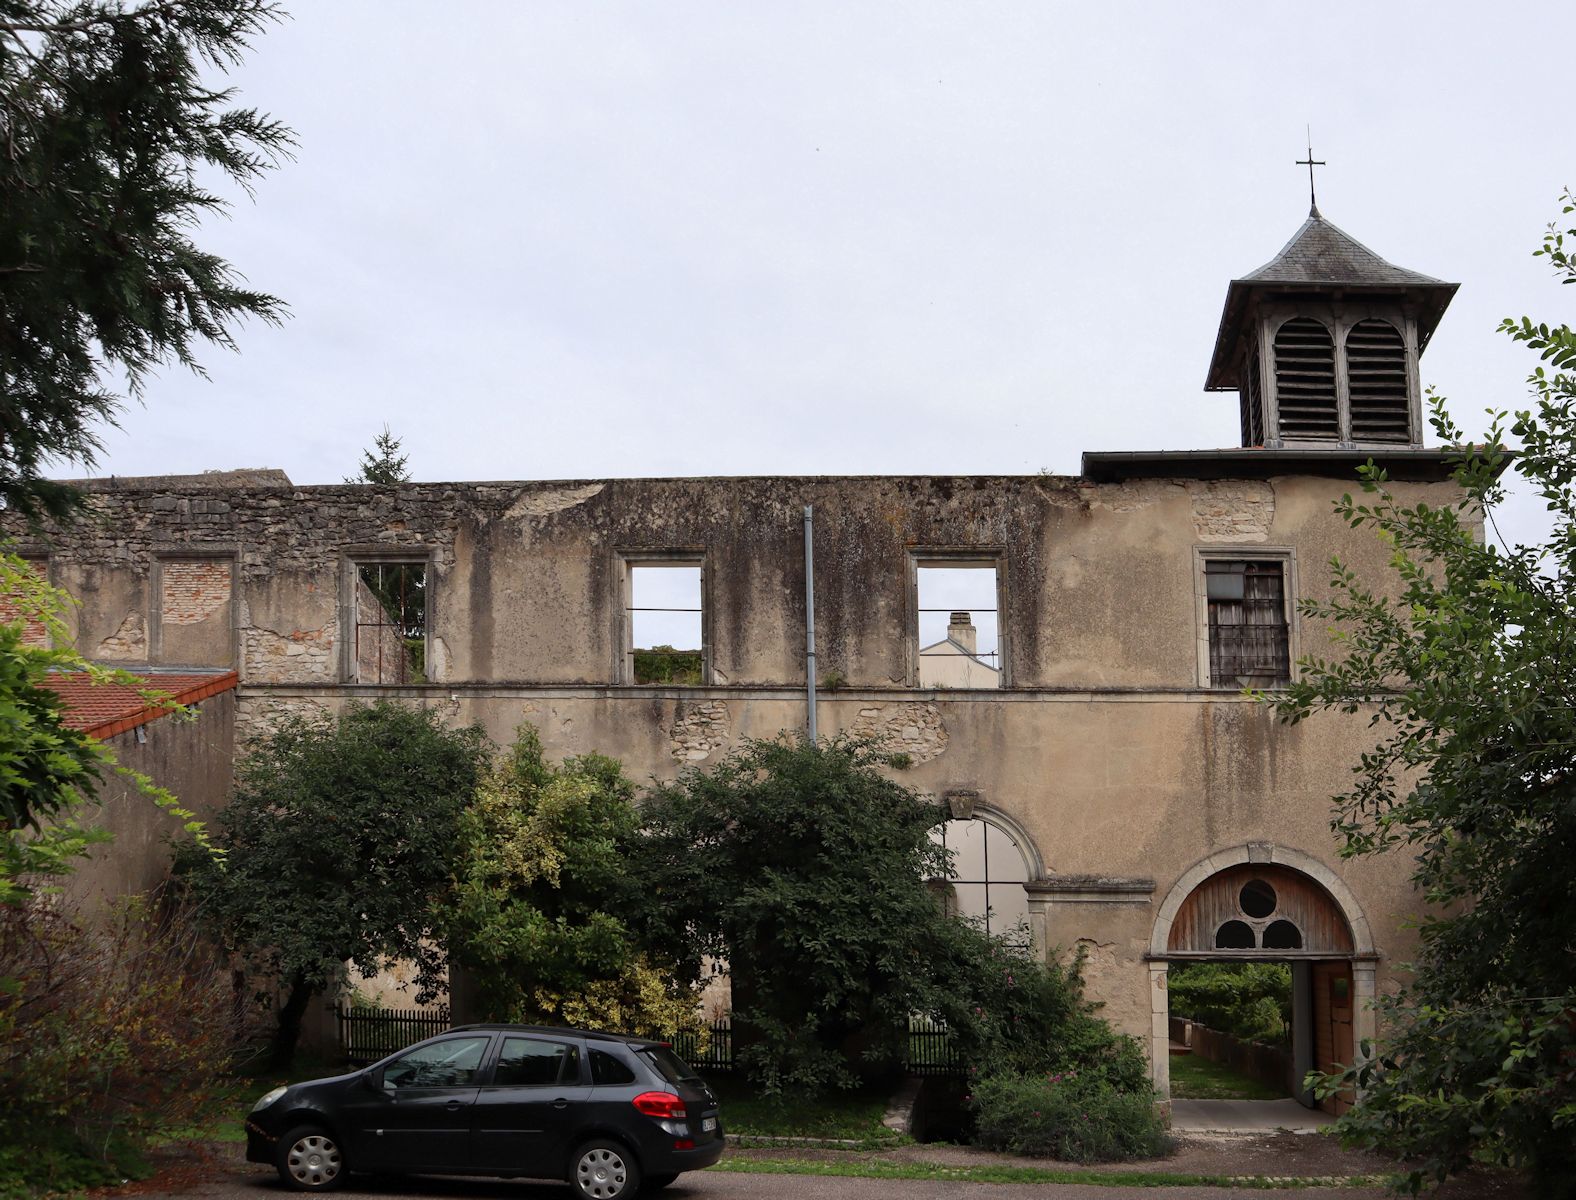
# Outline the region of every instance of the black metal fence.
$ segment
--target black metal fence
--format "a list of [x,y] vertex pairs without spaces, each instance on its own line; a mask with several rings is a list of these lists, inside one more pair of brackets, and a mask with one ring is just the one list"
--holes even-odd
[[[447,1030],[452,1023],[449,1008],[394,1010],[342,1004],[336,1007],[339,1041],[346,1059],[357,1064],[371,1063],[413,1043]],[[932,1076],[962,1074],[963,1067],[946,1026],[923,1018],[914,1018],[909,1023],[903,1068],[910,1074]],[[679,1058],[703,1073],[729,1073],[735,1069],[731,1022],[725,1018],[709,1024],[705,1029],[679,1032],[668,1039]]]
[[674,1034],[670,1039],[675,1053],[685,1062],[699,1071],[717,1073],[732,1072],[734,1065],[731,1024],[726,1018],[711,1023],[704,1031],[685,1031]]
[[943,1024],[923,1018],[912,1018],[909,1023],[904,1069],[907,1073],[924,1076],[935,1076],[961,1074],[964,1066],[957,1054],[949,1032]]
[[451,1025],[450,1010],[446,1007],[427,1009],[395,1010],[339,1004],[336,1008],[339,1041],[344,1054],[353,1064],[371,1063],[410,1044],[446,1031]]

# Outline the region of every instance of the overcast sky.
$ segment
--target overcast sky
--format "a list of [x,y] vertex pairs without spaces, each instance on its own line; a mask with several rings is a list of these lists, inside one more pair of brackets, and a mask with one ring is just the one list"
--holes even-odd
[[1568,5],[1452,3],[1190,4],[755,4],[292,0],[293,17],[264,37],[235,79],[245,99],[295,128],[300,152],[200,239],[293,309],[283,328],[246,327],[239,354],[208,351],[209,381],[167,370],[107,437],[100,475],[273,465],[303,483],[339,481],[386,422],[403,442],[417,480],[774,473],[1076,473],[1083,449],[1204,448],[1237,442],[1236,396],[1201,390],[1228,280],[1270,260],[1307,216],[1304,128],[1311,123],[1323,214],[1393,263],[1463,284],[1422,364],[1471,427],[1484,407],[1521,405],[1532,358],[1493,330],[1506,314],[1568,321],[1573,298],[1531,254],[1571,175],[1562,144],[1568,81],[1549,34],[1568,22]]

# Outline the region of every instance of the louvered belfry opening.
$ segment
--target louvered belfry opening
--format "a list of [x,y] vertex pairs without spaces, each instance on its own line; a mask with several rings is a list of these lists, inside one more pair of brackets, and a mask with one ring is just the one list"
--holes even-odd
[[1288,440],[1321,440],[1338,441],[1340,437],[1334,341],[1325,325],[1313,318],[1299,317],[1286,321],[1276,332],[1274,340],[1276,393],[1280,436]]
[[1411,438],[1406,350],[1401,333],[1389,322],[1377,319],[1365,319],[1352,327],[1346,337],[1346,354],[1349,383],[1351,438],[1354,442],[1381,442],[1408,443]]
[[1241,393],[1245,401],[1242,407],[1242,445],[1251,447],[1264,445],[1265,440],[1262,390],[1260,380],[1260,359],[1256,350],[1249,355],[1244,371],[1244,379]]

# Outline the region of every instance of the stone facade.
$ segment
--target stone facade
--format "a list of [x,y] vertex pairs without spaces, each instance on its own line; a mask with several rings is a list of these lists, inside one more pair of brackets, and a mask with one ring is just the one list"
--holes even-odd
[[[1200,554],[1226,546],[1287,562],[1292,599],[1326,593],[1321,565],[1336,555],[1376,580],[1384,578],[1386,547],[1335,518],[1330,503],[1349,487],[1351,461],[1239,475],[1189,462],[1189,477],[944,477],[687,479],[294,487],[269,478],[237,484],[120,480],[92,491],[92,519],[40,538],[11,530],[82,603],[71,615],[78,644],[110,657],[238,667],[234,733],[239,745],[287,713],[314,713],[384,696],[443,709],[447,720],[480,723],[502,744],[528,719],[555,758],[594,750],[620,758],[632,779],[664,778],[713,761],[741,740],[805,728],[803,506],[815,506],[817,649],[840,683],[818,699],[821,733],[851,732],[910,758],[904,781],[933,795],[974,794],[980,811],[1007,822],[1040,874],[1027,885],[1031,928],[1046,953],[1085,953],[1092,992],[1115,1024],[1156,1044],[1156,1080],[1165,1083],[1165,951],[1160,910],[1180,881],[1255,844],[1338,879],[1351,917],[1373,931],[1370,956],[1358,964],[1358,992],[1382,985],[1414,944],[1404,922],[1418,911],[1403,860],[1342,861],[1328,826],[1329,800],[1369,736],[1361,720],[1322,717],[1287,727],[1247,696],[1206,686],[1198,655],[1206,617],[1198,586]],[[939,552],[991,559],[1000,574],[1003,688],[921,689],[917,686],[914,563]],[[703,560],[711,685],[694,687],[621,684],[627,556],[680,551]],[[361,561],[424,563],[427,682],[405,686],[362,683],[351,650]],[[1402,501],[1448,502],[1453,493],[1435,462],[1392,470]],[[1292,637],[1307,651],[1328,646],[1322,627],[1292,614]]]

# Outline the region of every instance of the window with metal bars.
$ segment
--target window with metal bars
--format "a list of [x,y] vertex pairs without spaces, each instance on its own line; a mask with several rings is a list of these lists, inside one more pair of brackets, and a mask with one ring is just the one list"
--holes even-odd
[[1319,320],[1298,316],[1279,326],[1274,338],[1276,400],[1280,437],[1287,440],[1319,440],[1338,441],[1341,435],[1337,400],[1335,346],[1330,331]]
[[1235,689],[1283,687],[1290,682],[1290,654],[1284,562],[1219,559],[1210,558],[1203,565],[1208,611],[1209,678],[1210,687]]
[[1028,878],[1027,859],[1016,841],[1004,828],[979,816],[966,819],[951,819],[932,830],[931,839],[943,845],[951,854],[949,874],[942,883],[947,913],[983,923],[987,932],[1002,934],[1028,919],[1028,902],[1024,885]]
[[947,558],[916,563],[917,631],[917,684],[927,688],[999,688],[1002,684],[1001,640],[999,626],[997,565],[994,559]]
[[1407,443],[1412,440],[1407,362],[1404,340],[1395,326],[1384,320],[1368,319],[1356,323],[1346,334],[1346,352],[1350,408],[1350,439],[1355,442]]
[[624,680],[633,684],[701,686],[709,682],[709,655],[705,639],[704,574],[702,561],[691,558],[661,558],[627,561]]
[[427,565],[424,560],[396,561],[379,560],[354,564],[352,652],[352,681],[365,684],[409,685],[427,682],[427,649],[428,615]]

